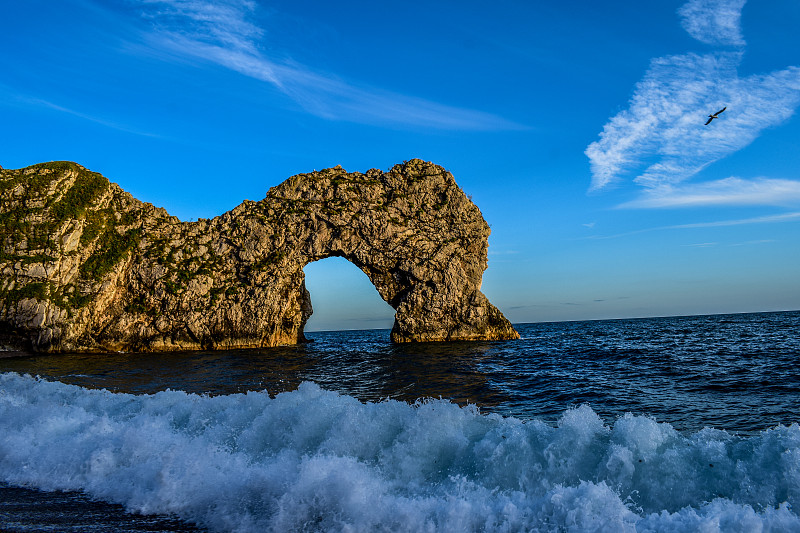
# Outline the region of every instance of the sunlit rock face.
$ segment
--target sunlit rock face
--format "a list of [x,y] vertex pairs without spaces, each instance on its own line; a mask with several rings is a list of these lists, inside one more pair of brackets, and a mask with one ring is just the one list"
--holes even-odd
[[303,327],[312,312],[310,297],[304,286],[304,265],[333,255],[346,258],[365,272],[384,300],[397,311],[391,337],[394,342],[515,339],[519,336],[508,321],[479,290],[487,259],[489,229],[480,212],[442,167],[413,159],[386,172],[347,173],[340,167],[294,176],[274,188],[260,202],[248,201],[214,219],[183,223],[162,209],[137,200],[102,176],[69,162],[45,163],[18,170],[0,170],[0,273],[0,343],[13,348],[48,352],[69,351],[151,351],[266,347],[304,342]]

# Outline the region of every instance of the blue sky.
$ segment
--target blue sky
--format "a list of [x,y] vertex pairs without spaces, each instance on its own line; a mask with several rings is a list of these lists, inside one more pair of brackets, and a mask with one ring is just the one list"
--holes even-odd
[[[514,322],[800,309],[800,35],[800,3],[796,0],[583,1],[321,2],[317,0],[27,0],[1,4],[4,28],[0,36],[0,165],[13,169],[48,160],[71,160],[102,173],[136,196],[186,220],[219,215],[246,199],[260,200],[268,189],[294,174],[340,165],[349,171],[384,169],[415,156],[445,166],[481,209],[493,230],[483,292]],[[308,330],[391,327],[392,312],[358,269],[342,260],[329,259],[305,267],[315,312]],[[706,127],[706,116],[724,107],[728,109]]]

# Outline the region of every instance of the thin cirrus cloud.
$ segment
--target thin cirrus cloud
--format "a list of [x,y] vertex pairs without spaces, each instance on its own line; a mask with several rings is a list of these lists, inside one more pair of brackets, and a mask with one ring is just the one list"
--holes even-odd
[[800,212],[787,213],[742,219],[728,220],[708,222],[683,224],[663,227],[653,229],[688,229],[731,226],[755,224],[793,222],[800,221]]
[[745,42],[740,29],[741,12],[746,0],[690,0],[678,10],[683,28],[694,38],[706,44],[717,45],[743,46]]
[[747,180],[735,177],[725,179],[681,186],[664,185],[660,187],[648,189],[639,198],[618,206],[624,208],[643,208],[684,207],[718,205],[783,205],[790,206],[800,203],[800,181],[762,178]]
[[259,44],[266,30],[249,21],[258,6],[251,0],[226,0],[211,2],[207,0],[140,0],[142,16],[152,22],[153,30],[144,37],[152,47],[185,57],[198,58],[215,63],[244,75],[273,85],[313,115],[327,119],[383,125],[420,126],[448,130],[502,130],[523,129],[523,126],[491,113],[445,105],[416,97],[399,94],[377,88],[352,83],[294,62],[275,59],[264,55]]
[[[590,144],[584,153],[589,157],[592,179],[590,190],[597,191],[609,187],[631,174],[635,174],[634,182],[644,188],[640,198],[622,205],[626,207],[670,207],[729,204],[783,204],[787,200],[776,193],[788,187],[794,200],[800,183],[787,180],[748,180],[737,178],[693,186],[678,186],[712,163],[749,145],[767,128],[788,120],[800,103],[800,68],[793,66],[766,74],[739,77],[737,70],[743,55],[743,48],[700,54],[690,53],[653,59],[644,77],[636,85],[628,108],[610,119],[604,127],[599,140]],[[694,37],[708,44],[722,46],[745,45],[738,24],[744,0],[691,0],[679,10],[683,27]],[[704,126],[707,115],[727,106],[719,122]],[[745,196],[754,191],[758,193],[746,202]]]
[[28,107],[35,108],[42,108],[73,116],[111,128],[123,132],[146,137],[157,138],[163,138],[161,135],[137,129],[126,124],[98,116],[90,114],[57,104],[51,101],[36,97],[20,93],[4,84],[0,83],[0,105]]
[[[786,213],[741,219],[734,219],[675,225],[652,227],[621,233],[606,235],[594,235],[582,238],[588,240],[604,240],[613,239],[657,231],[687,229],[692,229],[735,226],[758,224],[791,223],[800,221],[800,212],[790,212]],[[758,242],[768,242],[766,240]]]

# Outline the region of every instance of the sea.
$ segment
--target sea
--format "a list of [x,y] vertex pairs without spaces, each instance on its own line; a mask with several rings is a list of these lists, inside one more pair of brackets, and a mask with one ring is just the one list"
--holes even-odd
[[800,532],[800,311],[785,312],[528,324],[515,325],[522,338],[517,341],[391,344],[388,330],[307,333],[308,344],[259,350],[142,354],[44,355],[0,358],[0,530],[76,532],[686,532]]

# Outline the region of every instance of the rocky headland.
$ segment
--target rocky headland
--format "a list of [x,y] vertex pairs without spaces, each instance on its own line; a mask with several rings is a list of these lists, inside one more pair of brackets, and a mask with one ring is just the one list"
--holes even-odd
[[182,222],[162,209],[138,200],[101,175],[72,162],[51,162],[16,170],[0,169],[0,344],[12,349],[45,352],[153,351],[268,347],[305,341],[303,327],[312,312],[310,296],[304,285],[304,265],[331,256],[344,257],[366,273],[383,299],[397,311],[391,337],[394,342],[517,339],[519,334],[479,290],[487,261],[489,227],[478,210],[443,167],[413,159],[388,170],[348,173],[339,167],[297,175],[270,189],[263,201],[247,201],[215,219]]

